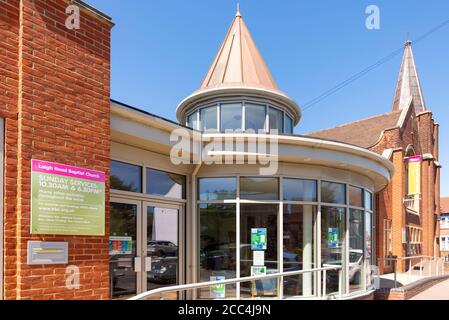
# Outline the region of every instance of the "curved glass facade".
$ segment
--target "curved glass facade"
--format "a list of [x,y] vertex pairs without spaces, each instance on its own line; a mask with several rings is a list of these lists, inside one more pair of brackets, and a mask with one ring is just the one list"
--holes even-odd
[[[231,177],[206,177],[198,179],[198,211],[200,256],[199,281],[204,282],[212,279],[250,276],[258,258],[269,273],[311,269],[317,267],[340,266],[341,270],[327,272],[325,280],[319,273],[310,273],[283,278],[282,290],[276,281],[265,280],[260,282],[248,283],[226,287],[226,297],[256,297],[291,296],[310,297],[319,296],[324,284],[328,294],[348,294],[365,291],[371,287],[372,227],[372,193],[368,190],[345,183],[288,177]],[[266,247],[263,253],[254,251],[252,234],[255,230],[265,230]],[[210,298],[210,292],[206,290],[199,291],[200,298]]]
[[186,125],[194,129],[205,132],[210,131],[218,132],[223,132],[227,130],[242,131],[269,132],[272,130],[277,130],[277,133],[293,134],[293,119],[288,113],[272,105],[258,102],[248,101],[237,101],[235,102],[229,102],[217,103],[198,108],[187,116]]

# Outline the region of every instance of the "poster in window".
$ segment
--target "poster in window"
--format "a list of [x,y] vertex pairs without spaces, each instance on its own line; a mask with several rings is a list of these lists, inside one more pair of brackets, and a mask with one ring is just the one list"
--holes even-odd
[[336,248],[338,247],[339,239],[339,235],[338,228],[328,228],[328,248]]
[[420,156],[414,156],[407,159],[408,163],[408,194],[410,195],[415,194],[419,194],[420,192],[421,170],[421,163],[422,157]]

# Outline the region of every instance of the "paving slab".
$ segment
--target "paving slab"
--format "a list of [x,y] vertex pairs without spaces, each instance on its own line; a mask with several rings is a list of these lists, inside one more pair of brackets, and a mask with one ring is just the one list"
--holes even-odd
[[416,295],[409,300],[449,300],[449,279],[435,285],[428,289]]

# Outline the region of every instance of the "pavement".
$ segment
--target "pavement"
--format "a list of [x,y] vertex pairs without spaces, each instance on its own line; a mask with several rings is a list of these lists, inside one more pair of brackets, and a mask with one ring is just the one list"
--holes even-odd
[[[398,288],[412,283],[422,279],[426,277],[425,276],[421,276],[414,274],[402,273],[398,273],[396,279]],[[380,287],[383,288],[394,288],[394,275],[395,274],[391,273],[389,274],[385,274],[380,276]]]
[[449,300],[449,279],[448,279],[437,284],[426,290],[411,298],[410,300]]

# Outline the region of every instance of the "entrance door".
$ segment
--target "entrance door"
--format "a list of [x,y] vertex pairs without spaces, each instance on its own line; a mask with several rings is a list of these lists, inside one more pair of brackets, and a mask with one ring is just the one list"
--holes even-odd
[[[183,275],[181,261],[183,261],[182,248],[180,241],[182,237],[180,225],[183,212],[181,205],[159,204],[132,200],[114,199],[111,202],[111,215],[109,248],[110,256],[110,290],[112,299],[126,299],[140,293],[165,286],[175,285],[183,282]],[[165,299],[177,299],[177,294],[164,296]]]
[[140,253],[142,249],[141,241],[138,240],[142,238],[141,232],[142,210],[140,201],[118,200],[110,203],[110,228],[109,251],[110,290],[110,295],[111,299],[125,299],[135,295],[142,290],[141,282],[138,279],[138,274],[141,269]]
[[[165,205],[150,203],[144,203],[144,223],[146,226],[144,233],[144,240],[147,245],[143,249],[143,255],[145,258],[145,271],[143,274],[144,289],[147,291],[166,286],[172,286],[181,283],[182,271],[180,262],[183,250],[180,241],[182,238],[180,231],[180,218],[181,208],[178,206]],[[177,299],[177,293],[169,294],[163,296],[164,299]],[[152,298],[159,299],[160,296]]]

